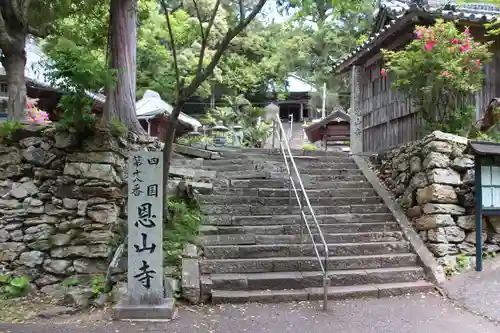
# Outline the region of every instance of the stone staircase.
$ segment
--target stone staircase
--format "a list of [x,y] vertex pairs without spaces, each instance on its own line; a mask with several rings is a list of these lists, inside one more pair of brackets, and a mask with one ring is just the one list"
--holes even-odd
[[[204,160],[204,169],[218,171],[219,181],[214,188],[214,194],[198,196],[204,215],[200,239],[204,254],[200,264],[202,289],[209,293],[213,303],[301,301],[323,299],[323,278],[308,230],[304,228],[303,244],[300,240],[300,212],[295,199],[289,207],[289,193],[283,159],[275,150],[250,150],[222,153],[222,160]],[[424,271],[401,232],[399,226],[351,158],[345,153],[309,152],[313,154],[325,156],[296,156],[295,160],[308,195],[329,247],[329,299],[339,299],[353,297],[380,297],[429,290],[434,286],[425,280]],[[320,244],[315,227],[312,234]]]

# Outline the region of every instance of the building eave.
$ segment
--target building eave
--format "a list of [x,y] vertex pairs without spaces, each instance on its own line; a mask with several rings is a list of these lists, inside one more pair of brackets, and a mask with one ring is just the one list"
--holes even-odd
[[351,52],[343,57],[334,64],[333,69],[334,74],[340,74],[344,73],[352,66],[358,64],[361,58],[371,53],[379,52],[382,43],[409,24],[417,22],[421,19],[424,21],[429,20],[433,21],[438,18],[442,18],[448,21],[457,21],[463,25],[483,25],[491,22],[500,17],[500,9],[497,11],[493,11],[484,4],[486,9],[481,9],[481,4],[476,4],[477,8],[449,4],[441,7],[423,8],[413,5],[407,9],[403,8],[399,11],[395,10],[389,11],[392,15],[387,15],[387,7],[383,7],[383,11],[387,17],[396,17],[390,23],[384,26],[380,31],[376,32],[361,45]]

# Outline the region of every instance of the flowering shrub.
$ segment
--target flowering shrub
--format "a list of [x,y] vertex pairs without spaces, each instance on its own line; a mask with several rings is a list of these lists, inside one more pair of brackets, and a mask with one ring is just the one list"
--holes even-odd
[[383,50],[384,59],[387,63],[380,73],[384,76],[390,75],[395,89],[410,96],[424,119],[427,130],[440,130],[460,134],[462,130],[467,129],[473,118],[474,112],[472,93],[480,90],[482,86],[483,74],[483,65],[490,61],[492,54],[488,51],[489,43],[481,43],[474,41],[467,27],[463,32],[458,31],[454,23],[438,20],[434,26],[429,27],[417,26],[415,30],[415,39],[401,51],[391,51]]
[[30,123],[31,124],[36,124],[38,125],[50,123],[49,117],[47,113],[39,109],[36,105],[38,101],[37,99],[33,99],[29,98],[27,99],[26,110],[26,122]]

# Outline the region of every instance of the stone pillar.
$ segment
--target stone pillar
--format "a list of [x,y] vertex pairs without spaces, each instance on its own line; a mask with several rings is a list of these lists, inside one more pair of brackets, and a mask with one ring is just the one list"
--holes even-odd
[[126,299],[116,306],[114,315],[115,319],[146,320],[171,319],[174,313],[174,301],[172,296],[167,297],[164,288],[163,261],[163,193],[162,180],[163,164],[161,152],[153,152],[138,151],[129,153],[128,184],[128,272],[127,276],[128,284]]
[[300,103],[300,116],[299,120],[301,123],[304,119],[304,107],[303,103]]
[[363,139],[362,120],[361,97],[361,68],[358,66],[352,66],[351,88],[351,92],[350,115],[351,119],[350,128],[350,148],[352,153],[354,154],[363,152]]

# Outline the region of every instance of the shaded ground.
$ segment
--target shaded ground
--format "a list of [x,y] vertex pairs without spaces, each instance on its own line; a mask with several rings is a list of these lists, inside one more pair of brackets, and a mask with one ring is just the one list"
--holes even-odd
[[454,333],[458,332],[477,333],[500,332],[500,327],[484,318],[459,309],[435,294],[427,294],[393,298],[366,300],[353,300],[330,303],[330,308],[326,313],[320,310],[320,303],[308,302],[289,304],[268,304],[226,305],[218,307],[203,307],[180,309],[178,319],[165,323],[113,323],[93,317],[91,323],[86,323],[77,317],[63,319],[67,323],[59,323],[61,319],[50,322],[38,322],[31,324],[0,324],[0,332],[21,333],[106,333],[110,332],[123,333],[148,332],[157,333],[235,333],[241,332],[258,333],[302,333],[306,332],[323,333],[373,333],[377,332],[392,333]]
[[458,305],[464,307],[470,311],[474,312],[500,323],[500,257],[484,261],[483,272],[469,271],[454,277],[448,281],[443,286],[450,298]]

